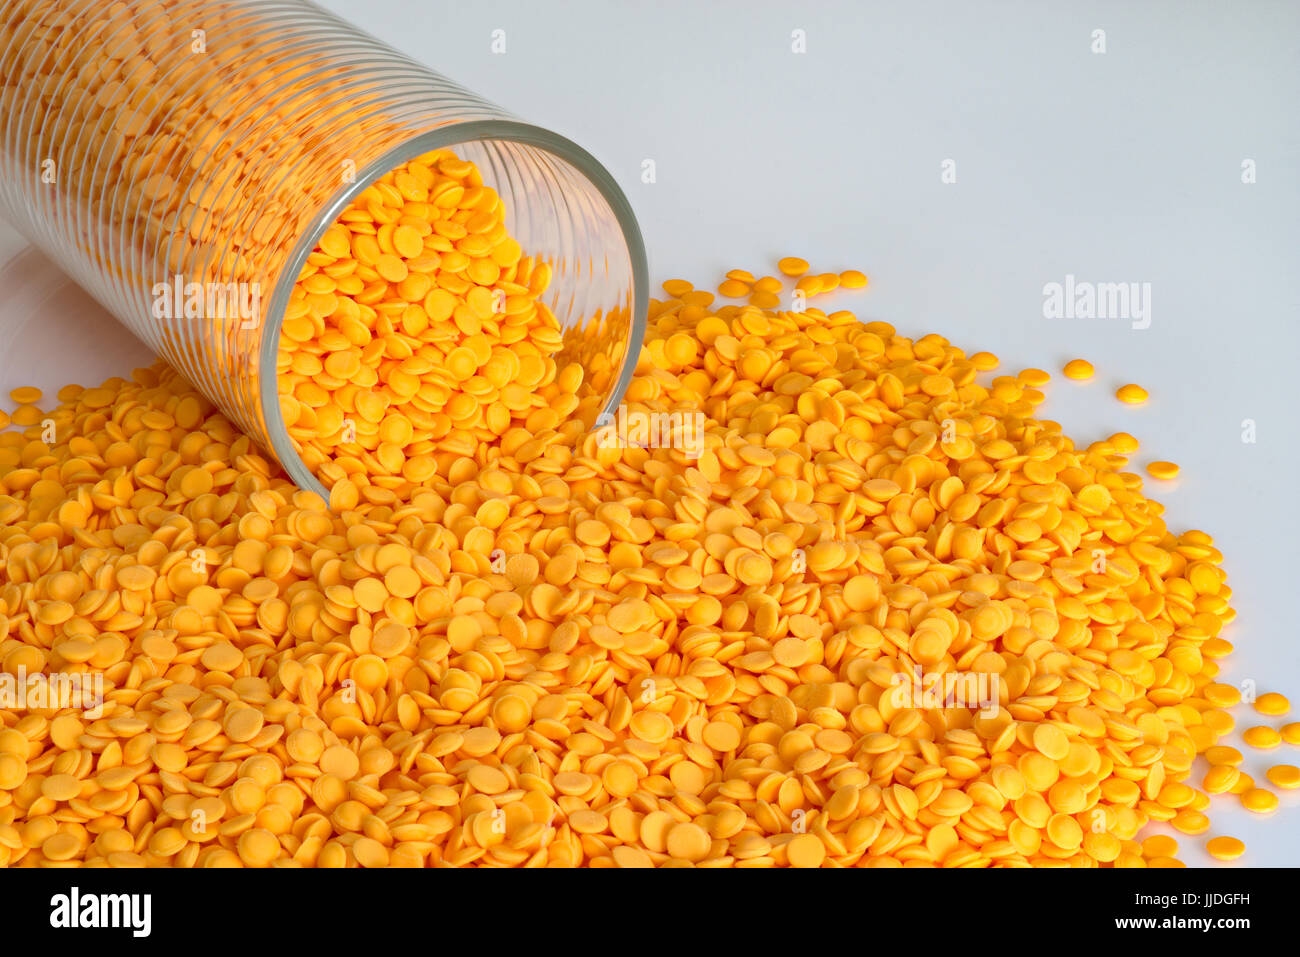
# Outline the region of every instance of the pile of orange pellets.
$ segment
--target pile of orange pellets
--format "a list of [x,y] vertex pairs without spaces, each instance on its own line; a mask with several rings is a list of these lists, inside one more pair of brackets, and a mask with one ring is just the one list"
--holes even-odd
[[[698,441],[668,426],[651,448],[593,431],[571,414],[583,401],[583,373],[559,360],[559,329],[541,301],[547,276],[506,234],[499,201],[467,163],[428,156],[369,189],[320,242],[286,316],[279,365],[282,407],[294,441],[331,490],[330,502],[302,490],[176,373],[162,364],[95,387],[16,391],[0,437],[0,670],[29,677],[46,702],[0,710],[0,864],[12,866],[973,867],[1177,865],[1175,840],[1142,829],[1164,821],[1226,860],[1243,854],[1240,840],[1211,832],[1211,794],[1265,814],[1278,798],[1239,769],[1243,754],[1226,744],[1240,692],[1216,681],[1233,612],[1219,552],[1204,531],[1172,532],[1127,465],[1138,444],[1125,433],[1079,448],[1056,423],[1035,417],[1048,375],[1035,369],[982,381],[998,360],[806,301],[867,280],[861,272],[811,274],[802,259],[781,260],[783,278],[731,271],[714,294],[678,280],[664,283],[625,402],[628,420],[704,418]],[[102,676],[101,708],[60,707],[55,676]],[[1252,748],[1300,743],[1300,724],[1257,726],[1243,736]],[[1300,769],[1282,764],[1267,774],[1273,788],[1300,786]],[[1290,705],[1274,693],[1252,702],[1260,714],[1282,717]]]

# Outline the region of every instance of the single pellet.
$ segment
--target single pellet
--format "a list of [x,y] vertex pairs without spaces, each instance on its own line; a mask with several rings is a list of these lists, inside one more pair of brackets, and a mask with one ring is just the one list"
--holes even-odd
[[1122,386],[1117,390],[1116,395],[1122,402],[1129,404],[1140,404],[1146,402],[1149,397],[1148,391],[1144,388],[1135,384],[1127,384]]
[[1095,370],[1093,364],[1087,360],[1081,358],[1077,358],[1068,361],[1063,368],[1063,374],[1068,378],[1081,381],[1090,379],[1094,376]]

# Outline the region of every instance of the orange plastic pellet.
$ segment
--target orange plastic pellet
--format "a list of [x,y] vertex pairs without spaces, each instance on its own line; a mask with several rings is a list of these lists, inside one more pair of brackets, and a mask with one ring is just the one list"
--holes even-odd
[[1234,686],[1220,683],[1211,683],[1202,691],[1206,700],[1218,707],[1230,707],[1239,703],[1242,699],[1241,691]]
[[1240,750],[1230,746],[1216,745],[1210,747],[1204,751],[1204,756],[1211,765],[1223,765],[1235,767],[1244,761],[1244,756]]
[[1128,456],[1132,455],[1139,450],[1140,445],[1137,439],[1129,433],[1121,432],[1111,435],[1107,440],[1110,445],[1117,453]]
[[1284,695],[1274,692],[1270,692],[1258,696],[1253,703],[1254,709],[1260,714],[1270,716],[1282,716],[1288,713],[1290,706],[1288,699]]
[[1068,378],[1081,381],[1090,379],[1094,376],[1095,370],[1093,364],[1087,360],[1080,358],[1069,360],[1063,367],[1063,374]]
[[1237,783],[1240,773],[1236,768],[1229,765],[1217,765],[1210,768],[1203,779],[1202,786],[1208,794],[1221,794],[1230,792]]
[[1171,857],[1177,853],[1179,845],[1177,840],[1170,835],[1156,834],[1147,838],[1141,842],[1141,850],[1143,855],[1148,858],[1159,857]]
[[1268,769],[1266,776],[1275,786],[1287,790],[1293,790],[1300,787],[1300,768],[1293,765],[1277,765]]
[[1263,814],[1271,813],[1277,808],[1279,801],[1277,795],[1264,789],[1256,788],[1251,788],[1240,795],[1241,804],[1247,809],[1253,812]]
[[1267,750],[1277,748],[1282,742],[1281,734],[1275,729],[1267,726],[1254,726],[1245,730],[1242,734],[1244,742],[1253,748]]
[[1213,857],[1219,860],[1226,861],[1234,860],[1240,857],[1245,851],[1245,846],[1243,842],[1236,838],[1225,836],[1219,836],[1209,839],[1206,843],[1206,850]]

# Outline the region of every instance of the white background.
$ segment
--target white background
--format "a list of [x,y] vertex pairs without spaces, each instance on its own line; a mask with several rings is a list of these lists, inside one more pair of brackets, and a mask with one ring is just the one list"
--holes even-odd
[[[1296,255],[1300,245],[1300,4],[1262,2],[1024,3],[700,2],[418,2],[414,0],[328,0],[324,5],[527,120],[576,139],[606,164],[628,193],[644,231],[653,281],[682,276],[710,289],[729,267],[771,272],[779,255],[802,255],[819,271],[862,268],[871,288],[837,303],[916,335],[937,331],[967,349],[997,352],[1007,372],[1032,365],[1055,373],[1043,415],[1059,420],[1081,444],[1123,429],[1143,440],[1138,462],[1170,458],[1184,467],[1176,483],[1147,483],[1175,531],[1198,527],[1213,534],[1224,552],[1239,618],[1225,635],[1237,645],[1222,679],[1291,693],[1300,707],[1300,643],[1296,621],[1298,516],[1295,406],[1300,314]],[[98,381],[148,359],[148,352],[73,290],[51,305],[41,278],[8,272],[0,314],[0,387]],[[1137,331],[1126,321],[1044,319],[1043,286],[1068,274],[1089,282],[1151,282],[1151,328]],[[1241,864],[1300,864],[1300,794],[1283,794],[1283,808],[1269,820],[1245,813],[1231,796],[1214,798],[1212,834],[1234,834],[1249,845]],[[1285,746],[1269,755],[1243,749],[1257,782],[1271,763],[1300,763],[1300,749]],[[1094,361],[1099,376],[1087,385],[1067,381],[1056,371],[1076,354]],[[1112,390],[1130,380],[1150,388],[1152,401],[1138,408],[1119,404]],[[1183,860],[1204,864],[1203,837],[1181,837]],[[0,262],[23,242],[0,224]],[[1279,722],[1241,708],[1237,725]],[[505,30],[506,54],[491,53],[492,31]],[[957,183],[941,182],[941,163],[955,160]],[[655,160],[657,182],[640,181],[644,159]],[[807,53],[790,50],[795,29],[806,31]],[[1256,161],[1257,183],[1241,182],[1245,159]],[[1257,443],[1241,441],[1245,418],[1257,424]],[[1106,53],[1090,52],[1096,29],[1105,30]]]

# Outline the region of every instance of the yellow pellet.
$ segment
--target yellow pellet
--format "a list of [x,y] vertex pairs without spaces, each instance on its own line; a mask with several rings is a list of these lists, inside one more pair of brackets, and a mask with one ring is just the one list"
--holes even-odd
[[1087,360],[1080,358],[1076,358],[1065,363],[1062,370],[1064,375],[1068,378],[1075,380],[1087,380],[1093,378],[1095,371],[1093,364]]
[[1208,770],[1203,780],[1202,786],[1208,794],[1221,794],[1231,792],[1238,780],[1240,772],[1234,767],[1229,765],[1215,765]]
[[1228,861],[1237,859],[1245,852],[1245,844],[1239,839],[1227,836],[1218,836],[1207,840],[1206,845],[1206,850],[1213,857],[1219,860]]
[[1286,743],[1291,744],[1300,744],[1300,722],[1293,722],[1285,725],[1280,729],[1281,736]]
[[1241,804],[1247,809],[1255,813],[1266,814],[1275,810],[1279,803],[1277,795],[1264,789],[1256,788],[1251,788],[1240,795]]
[[1172,462],[1166,461],[1152,461],[1146,465],[1146,471],[1154,478],[1165,480],[1171,480],[1177,477],[1180,470],[1178,465]]
[[845,270],[839,274],[840,285],[845,288],[850,289],[857,289],[864,288],[868,285],[869,280],[866,274],[858,270]]
[[676,859],[697,862],[708,856],[712,843],[708,833],[705,829],[692,822],[681,822],[667,832],[665,849],[669,856]]
[[1129,383],[1122,386],[1117,390],[1116,395],[1122,402],[1129,404],[1140,404],[1146,402],[1149,397],[1148,391],[1144,388],[1138,385]]
[[792,277],[798,277],[803,275],[808,272],[810,265],[806,260],[796,257],[784,257],[778,261],[778,269],[785,275]]
[[1107,441],[1114,450],[1120,454],[1128,456],[1137,452],[1140,446],[1138,440],[1129,433],[1119,432],[1110,436]]
[[827,290],[824,286],[822,277],[815,275],[806,275],[799,279],[794,286],[796,290],[803,293],[808,297],[816,296]]
[[1144,839],[1141,844],[1141,849],[1143,856],[1148,858],[1159,857],[1173,857],[1178,851],[1178,841],[1170,835],[1157,834]]
[[12,424],[24,427],[34,426],[41,422],[44,416],[43,411],[33,404],[18,405],[9,416]]
[[1209,829],[1211,823],[1209,818],[1200,811],[1189,808],[1185,808],[1178,811],[1170,821],[1171,825],[1182,833],[1196,835],[1203,833]]
[[1234,686],[1220,683],[1208,684],[1201,693],[1207,701],[1219,708],[1231,707],[1239,703],[1242,698],[1240,690]]
[[1243,731],[1242,736],[1246,744],[1257,749],[1267,750],[1277,748],[1282,742],[1281,734],[1275,729],[1267,726],[1253,726]]
[[1227,734],[1235,728],[1235,720],[1226,711],[1214,709],[1204,712],[1202,716],[1202,723],[1220,737]]
[[1276,765],[1266,770],[1266,777],[1277,787],[1287,790],[1292,790],[1300,787],[1300,768],[1293,765]]
[[801,868],[815,868],[820,866],[826,857],[826,848],[820,838],[812,834],[802,834],[793,838],[786,846],[787,857],[792,867]]
[[1259,714],[1270,716],[1281,716],[1288,713],[1290,706],[1289,701],[1284,695],[1274,692],[1270,692],[1258,696],[1252,705]]
[[710,722],[703,730],[702,735],[703,742],[714,750],[725,753],[733,751],[739,747],[742,739],[741,731],[732,724],[721,721]]

